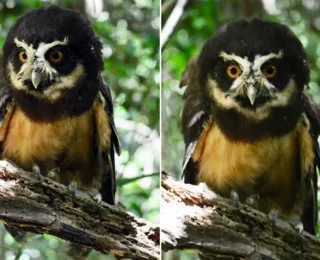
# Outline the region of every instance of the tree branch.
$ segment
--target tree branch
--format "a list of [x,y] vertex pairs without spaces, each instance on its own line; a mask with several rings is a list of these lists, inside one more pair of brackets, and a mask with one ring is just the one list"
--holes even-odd
[[160,177],[160,173],[159,172],[155,172],[155,173],[140,175],[135,177],[129,178],[123,178],[119,180],[117,180],[117,186],[122,186],[135,181],[145,178],[154,177],[158,177],[158,178]]
[[180,249],[194,249],[198,250],[207,256],[211,256],[222,255],[236,258],[280,260],[289,259],[320,259],[320,239],[305,232],[301,234],[294,230],[291,225],[286,222],[281,220],[277,220],[275,228],[272,228],[271,222],[267,215],[252,208],[244,204],[240,204],[239,209],[235,208],[230,199],[223,198],[214,193],[203,184],[196,186],[182,183],[175,180],[163,172],[162,176],[161,199],[161,232],[162,250],[168,251],[175,248]]
[[162,29],[160,40],[161,38],[160,47],[161,52],[164,48],[170,37],[177,25],[179,21],[183,14],[184,10],[185,7],[188,2],[188,0],[178,0],[175,6]]
[[47,233],[69,241],[79,243],[91,247],[96,250],[106,254],[111,252],[121,257],[137,259],[158,259],[160,254],[158,242],[159,238],[159,227],[155,226],[124,211],[118,207],[102,203],[96,207],[94,200],[87,194],[77,190],[76,198],[72,198],[71,194],[67,187],[43,176],[39,182],[32,173],[28,173],[12,165],[5,161],[0,161],[0,219],[4,221],[9,225],[15,226],[36,233]]

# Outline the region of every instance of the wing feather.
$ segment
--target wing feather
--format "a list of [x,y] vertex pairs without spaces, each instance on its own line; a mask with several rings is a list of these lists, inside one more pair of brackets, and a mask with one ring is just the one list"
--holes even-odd
[[[10,106],[11,103],[12,105],[12,97],[9,80],[6,76],[5,69],[3,65],[3,54],[1,48],[0,51],[0,128],[1,126]],[[0,140],[0,152],[2,149],[2,145],[1,143],[5,140]],[[0,135],[1,137],[2,139],[2,135]]]
[[318,217],[318,208],[317,187],[317,178],[318,180],[317,172],[317,168],[320,169],[320,150],[318,140],[320,133],[320,111],[317,105],[310,97],[303,93],[302,99],[304,106],[304,111],[310,123],[310,134],[312,138],[314,149],[316,155],[314,164],[313,171],[309,176],[312,178],[306,181],[309,189],[310,196],[308,196],[303,214],[302,221],[304,225],[304,229],[310,233],[316,234],[316,228]]
[[187,85],[187,87],[184,93],[184,104],[182,112],[182,131],[184,139],[185,145],[185,153],[183,161],[183,174],[186,183],[196,184],[197,167],[197,163],[192,160],[192,155],[196,147],[199,138],[205,126],[209,121],[209,116],[211,107],[209,102],[206,97],[205,93],[203,93],[203,89],[200,88],[198,81],[198,66],[197,62],[198,58],[197,56],[188,62],[187,67],[184,71],[182,77],[180,84],[180,87]]
[[114,199],[116,190],[116,179],[115,162],[114,155],[115,151],[119,155],[121,151],[119,138],[117,132],[114,121],[113,112],[113,105],[111,93],[109,86],[105,82],[101,81],[99,88],[101,94],[102,94],[104,101],[104,109],[108,116],[109,122],[111,127],[110,146],[108,147],[102,147],[102,157],[103,177],[100,192],[102,196],[102,200],[110,204],[114,204],[115,203]]

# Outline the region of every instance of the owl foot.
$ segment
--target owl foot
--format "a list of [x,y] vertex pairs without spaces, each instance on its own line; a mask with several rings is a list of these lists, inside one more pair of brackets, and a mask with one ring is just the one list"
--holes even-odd
[[97,206],[101,203],[102,199],[102,197],[101,193],[97,193],[93,196],[93,200],[96,202],[96,206]]
[[96,189],[91,189],[93,190],[81,190],[90,196],[96,203],[96,207],[97,206],[101,203],[102,199],[102,196],[100,192]]
[[304,228],[303,223],[300,221],[289,220],[289,221],[287,220],[293,228],[294,230],[298,232],[299,235],[303,232]]
[[77,187],[77,183],[74,181],[72,181],[69,185],[69,189],[71,192],[73,200],[76,196]]
[[54,168],[49,171],[48,172],[47,174],[48,178],[53,179],[51,180],[55,180],[56,176],[60,173],[60,169],[61,168],[57,167],[55,168]]
[[32,173],[35,174],[36,177],[38,181],[41,181],[41,171],[39,165],[35,164],[33,164],[32,169]]
[[272,225],[272,229],[275,229],[277,220],[278,218],[278,211],[274,209],[272,209],[269,214],[269,218],[271,219]]
[[230,197],[232,201],[233,205],[236,209],[239,209],[239,194],[234,190],[232,190],[230,194]]
[[259,198],[260,198],[259,194],[254,194],[251,196],[246,198],[245,203],[246,204],[253,208],[257,208]]
[[303,232],[304,228],[303,224],[300,220],[298,223],[292,224],[294,229],[298,232],[299,235]]
[[298,220],[294,220],[285,218],[281,218],[279,215],[278,211],[276,209],[272,209],[269,214],[269,218],[271,219],[272,224],[272,228],[273,230],[276,228],[277,222],[280,218],[281,219],[291,225],[295,231],[297,231],[299,235],[303,232],[304,228],[304,226],[302,222]]
[[[41,171],[39,165],[35,164],[33,164],[32,168],[32,172],[36,177],[38,181],[41,181]],[[21,168],[20,169],[22,168],[20,167],[13,161],[7,158],[2,159],[8,162],[17,168]]]

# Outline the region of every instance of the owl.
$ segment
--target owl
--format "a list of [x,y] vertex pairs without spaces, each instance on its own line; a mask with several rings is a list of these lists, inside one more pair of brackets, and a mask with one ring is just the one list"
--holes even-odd
[[[95,199],[113,204],[116,189],[115,180],[114,150],[119,153],[120,147],[113,117],[113,107],[110,89],[102,79],[103,63],[101,50],[102,46],[92,29],[88,20],[79,13],[55,6],[51,6],[30,11],[21,16],[9,32],[5,41],[1,58],[0,106],[1,134],[0,142],[1,148],[1,159],[7,159],[25,170],[35,172],[37,176],[50,176],[58,182],[70,186],[74,196],[78,188],[96,195]],[[72,252],[80,253],[79,246]]]
[[270,215],[274,224],[277,218],[284,219],[300,230],[304,230],[312,234],[316,234],[317,210],[317,175],[316,170],[319,166],[319,146],[317,141],[320,131],[320,113],[315,103],[303,92],[309,81],[309,70],[306,54],[300,41],[287,26],[278,23],[265,21],[256,18],[251,20],[244,19],[232,22],[219,29],[204,45],[199,55],[190,60],[183,74],[180,86],[187,85],[184,95],[184,104],[182,114],[182,131],[186,148],[184,157],[183,170],[186,183],[197,184],[203,181],[214,191],[223,196],[228,197],[232,194],[233,199],[248,203],[263,212]]

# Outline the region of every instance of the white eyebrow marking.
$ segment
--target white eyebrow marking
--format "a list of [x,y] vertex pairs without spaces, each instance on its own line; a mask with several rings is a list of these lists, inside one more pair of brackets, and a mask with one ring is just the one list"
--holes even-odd
[[22,48],[25,50],[27,57],[27,61],[22,65],[20,70],[18,74],[23,74],[26,70],[30,68],[34,60],[34,58],[36,50],[34,49],[32,44],[28,45],[27,43],[22,40],[23,41],[20,41],[16,38],[14,38],[14,43],[15,43],[17,47]]
[[32,43],[30,46],[22,40],[23,41],[20,41],[16,38],[14,38],[14,43],[15,41],[16,46],[22,48],[26,51],[31,48],[32,48]]
[[40,57],[45,55],[46,52],[53,47],[57,46],[58,45],[67,45],[69,41],[68,42],[68,38],[66,38],[62,41],[58,41],[60,40],[53,41],[52,43],[40,43],[38,48],[36,52],[36,56]]
[[248,62],[248,58],[246,57],[243,58],[234,54],[228,54],[224,52],[220,52],[219,56],[223,58],[224,61],[234,61],[238,63],[242,68],[244,74],[246,75],[250,73],[250,69],[252,64],[249,60]]
[[274,53],[271,53],[267,55],[262,56],[260,55],[256,55],[254,60],[252,69],[256,71],[259,70],[260,70],[261,66],[267,61],[274,58],[279,59],[283,57],[283,52],[281,51],[280,50],[278,54]]

